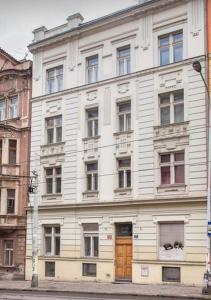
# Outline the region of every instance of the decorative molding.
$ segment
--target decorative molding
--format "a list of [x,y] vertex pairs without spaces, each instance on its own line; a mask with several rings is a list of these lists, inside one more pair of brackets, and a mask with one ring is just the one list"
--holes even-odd
[[150,45],[150,41],[152,32],[152,16],[150,15],[146,16],[145,15],[142,19],[141,34],[141,40],[142,40],[141,44],[141,48],[144,50],[148,50]]
[[121,84],[117,85],[118,93],[122,94],[128,92],[130,88],[129,87],[129,82],[128,82]]
[[192,0],[191,3],[191,24],[192,29],[191,34],[195,37],[199,36],[199,34],[201,30],[201,13],[201,0]]
[[91,102],[92,101],[96,100],[97,98],[97,90],[92,90],[94,91],[90,91],[86,93],[86,100]]
[[171,89],[178,88],[179,88],[179,85],[181,85],[183,81],[182,72],[182,70],[177,70],[179,71],[168,73],[166,73],[159,76],[159,88]]
[[111,91],[110,87],[108,87],[104,89],[104,111],[103,109],[104,117],[104,125],[110,125],[111,121]]
[[47,101],[46,104],[46,113],[48,114],[52,114],[61,113],[62,109],[62,103],[60,99],[56,99],[58,100]]

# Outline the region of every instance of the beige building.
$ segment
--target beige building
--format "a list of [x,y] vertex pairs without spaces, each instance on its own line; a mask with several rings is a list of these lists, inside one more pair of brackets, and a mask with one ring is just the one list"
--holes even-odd
[[[179,282],[183,284],[202,284],[207,252],[206,217],[207,166],[205,88],[198,74],[193,71],[192,63],[196,58],[205,66],[204,0],[147,1],[85,24],[80,13],[70,16],[64,25],[48,30],[44,27],[34,30],[34,41],[29,47],[34,57],[32,115],[31,170],[37,168],[39,179],[38,199],[39,203],[39,278],[59,280],[89,280],[109,282],[130,280],[135,283],[146,283]],[[31,279],[31,216],[29,210],[28,214],[26,278]]]

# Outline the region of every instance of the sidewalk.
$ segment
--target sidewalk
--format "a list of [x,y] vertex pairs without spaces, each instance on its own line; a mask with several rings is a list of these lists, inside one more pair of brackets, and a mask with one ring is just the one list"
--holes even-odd
[[205,296],[201,294],[202,288],[200,287],[185,286],[173,285],[142,285],[127,283],[122,284],[112,283],[83,282],[66,282],[44,281],[39,281],[39,288],[31,288],[31,281],[8,281],[0,280],[0,290],[17,290],[28,291],[55,292],[74,292],[90,294],[108,294],[112,295],[116,294],[120,295],[124,294],[131,295],[160,296],[165,297],[180,297],[192,299],[211,299],[211,295],[209,296]]

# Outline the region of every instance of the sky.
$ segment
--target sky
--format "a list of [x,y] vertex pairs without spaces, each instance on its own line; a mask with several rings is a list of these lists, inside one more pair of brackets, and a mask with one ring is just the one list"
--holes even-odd
[[[32,31],[40,26],[44,26],[48,29],[66,23],[66,18],[70,15],[79,12],[84,16],[84,22],[91,20],[122,9],[137,4],[139,0],[0,0],[0,47],[17,59],[23,59],[28,51],[27,46],[32,42],[33,36]],[[30,53],[27,58],[31,58]]]

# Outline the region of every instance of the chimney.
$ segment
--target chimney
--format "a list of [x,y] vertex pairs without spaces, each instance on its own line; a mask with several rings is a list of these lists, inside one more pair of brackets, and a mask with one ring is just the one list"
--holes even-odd
[[45,33],[47,30],[48,29],[44,26],[42,26],[33,30],[34,38],[34,40],[32,41],[36,42],[40,40],[44,39],[45,35]]
[[78,13],[68,16],[66,20],[68,21],[68,28],[71,29],[77,27],[82,23],[84,19],[82,15],[79,13]]

